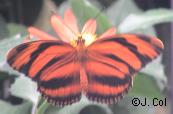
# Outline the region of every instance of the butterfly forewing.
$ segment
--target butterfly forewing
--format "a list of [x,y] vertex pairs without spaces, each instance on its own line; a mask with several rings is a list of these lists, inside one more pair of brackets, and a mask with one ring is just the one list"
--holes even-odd
[[93,101],[109,103],[114,103],[118,100],[128,91],[129,87],[131,87],[133,79],[133,76],[143,67],[149,62],[156,58],[162,51],[163,49],[163,45],[161,41],[156,38],[151,37],[146,35],[134,34],[124,34],[122,35],[117,35],[107,38],[103,38],[96,41],[89,46],[88,45],[87,50],[88,58],[85,67],[86,72],[88,77],[88,89],[86,93],[88,98]]
[[41,40],[40,41],[36,41],[32,42],[24,43],[16,47],[9,51],[7,58],[7,62],[16,70],[22,73],[23,73],[38,83],[38,89],[47,100],[52,103],[63,106],[64,105],[70,104],[80,99],[81,94],[80,89],[80,76],[79,72],[80,70],[78,61],[76,61],[76,52],[75,48],[71,46],[71,45],[61,41],[57,41]]

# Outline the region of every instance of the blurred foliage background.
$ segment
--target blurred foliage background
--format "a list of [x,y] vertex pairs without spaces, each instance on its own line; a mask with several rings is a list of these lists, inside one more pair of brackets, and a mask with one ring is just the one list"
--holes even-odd
[[[39,114],[106,114],[169,114],[171,108],[170,83],[170,49],[171,29],[170,22],[173,21],[173,12],[170,8],[170,0],[36,0],[38,1],[32,0],[27,1],[25,0],[0,0],[0,108],[1,106],[0,114],[33,114],[36,112]],[[98,23],[98,28],[97,33],[100,34],[108,28],[114,25],[117,29],[118,33],[140,33],[153,35],[159,37],[163,42],[165,46],[164,53],[158,58],[151,63],[139,73],[137,75],[134,81],[134,86],[125,97],[122,101],[114,105],[106,105],[89,102],[84,96],[81,101],[71,106],[67,106],[62,108],[52,106],[39,97],[40,94],[36,91],[36,84],[29,79],[14,71],[6,64],[5,57],[7,51],[18,44],[22,43],[27,34],[26,29],[29,26],[34,26],[48,32],[53,35],[55,35],[50,26],[49,21],[52,11],[62,15],[67,8],[71,8],[75,14],[81,27],[87,19],[95,17],[99,12],[100,14],[96,19]],[[150,106],[140,107],[142,106],[134,107],[130,101],[135,97],[142,99],[147,98],[149,102],[156,97],[159,99],[167,98],[167,107],[158,107]],[[101,13],[99,11],[104,9]]]

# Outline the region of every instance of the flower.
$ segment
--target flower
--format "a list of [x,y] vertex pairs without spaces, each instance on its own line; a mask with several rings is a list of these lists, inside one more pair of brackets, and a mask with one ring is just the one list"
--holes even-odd
[[[75,45],[75,41],[80,37],[84,39],[85,41],[85,45],[87,46],[92,43],[92,42],[96,40],[96,37],[99,38],[107,37],[110,36],[115,35],[116,29],[113,27],[109,29],[101,35],[98,37],[97,37],[96,33],[96,29],[97,25],[96,24],[96,20],[94,19],[89,19],[84,25],[81,32],[80,33],[77,25],[77,21],[76,18],[73,13],[69,8],[67,11],[66,9],[64,16],[64,20],[58,15],[52,15],[51,18],[50,23],[51,21],[51,26],[52,26],[54,30],[60,38],[62,40],[66,42],[70,42],[74,47]],[[42,40],[56,40],[58,39],[48,34],[33,27],[29,27],[28,30],[29,34],[35,36],[39,39]]]

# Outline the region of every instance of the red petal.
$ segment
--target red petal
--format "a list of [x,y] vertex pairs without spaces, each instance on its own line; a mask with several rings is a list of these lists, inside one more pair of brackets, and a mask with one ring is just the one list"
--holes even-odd
[[69,27],[70,27],[72,31],[76,34],[80,33],[79,32],[77,24],[76,18],[73,13],[69,8],[68,11],[67,9],[64,16],[64,20],[65,22],[68,26]]
[[31,35],[36,36],[38,40],[56,40],[58,39],[54,37],[38,29],[34,27],[30,27],[27,29],[30,34]]
[[75,38],[77,35],[78,34],[76,34],[69,28],[67,24],[65,24],[65,23],[60,16],[56,15],[53,15],[51,18],[51,24],[55,31],[62,40],[68,42]]
[[97,25],[96,24],[96,20],[92,19],[91,19],[87,21],[84,26],[82,30],[82,35],[84,33],[88,33],[95,34]]
[[100,36],[97,38],[103,38],[114,35],[116,34],[116,30],[113,26],[112,28],[110,28]]

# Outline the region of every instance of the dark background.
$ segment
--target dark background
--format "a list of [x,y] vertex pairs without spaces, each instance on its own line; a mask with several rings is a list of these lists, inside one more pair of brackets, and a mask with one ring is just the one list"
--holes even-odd
[[[31,25],[32,25],[35,20],[36,20],[38,15],[42,8],[43,2],[43,0],[0,0],[0,15],[2,15],[6,22],[11,22],[20,23],[26,25],[26,26]],[[141,8],[144,10],[148,10],[149,9],[162,7],[166,8],[170,8],[170,0],[135,0],[136,4]],[[105,7],[109,7],[113,1],[117,1],[115,0],[99,0],[101,4]],[[51,0],[58,6],[65,0]]]

